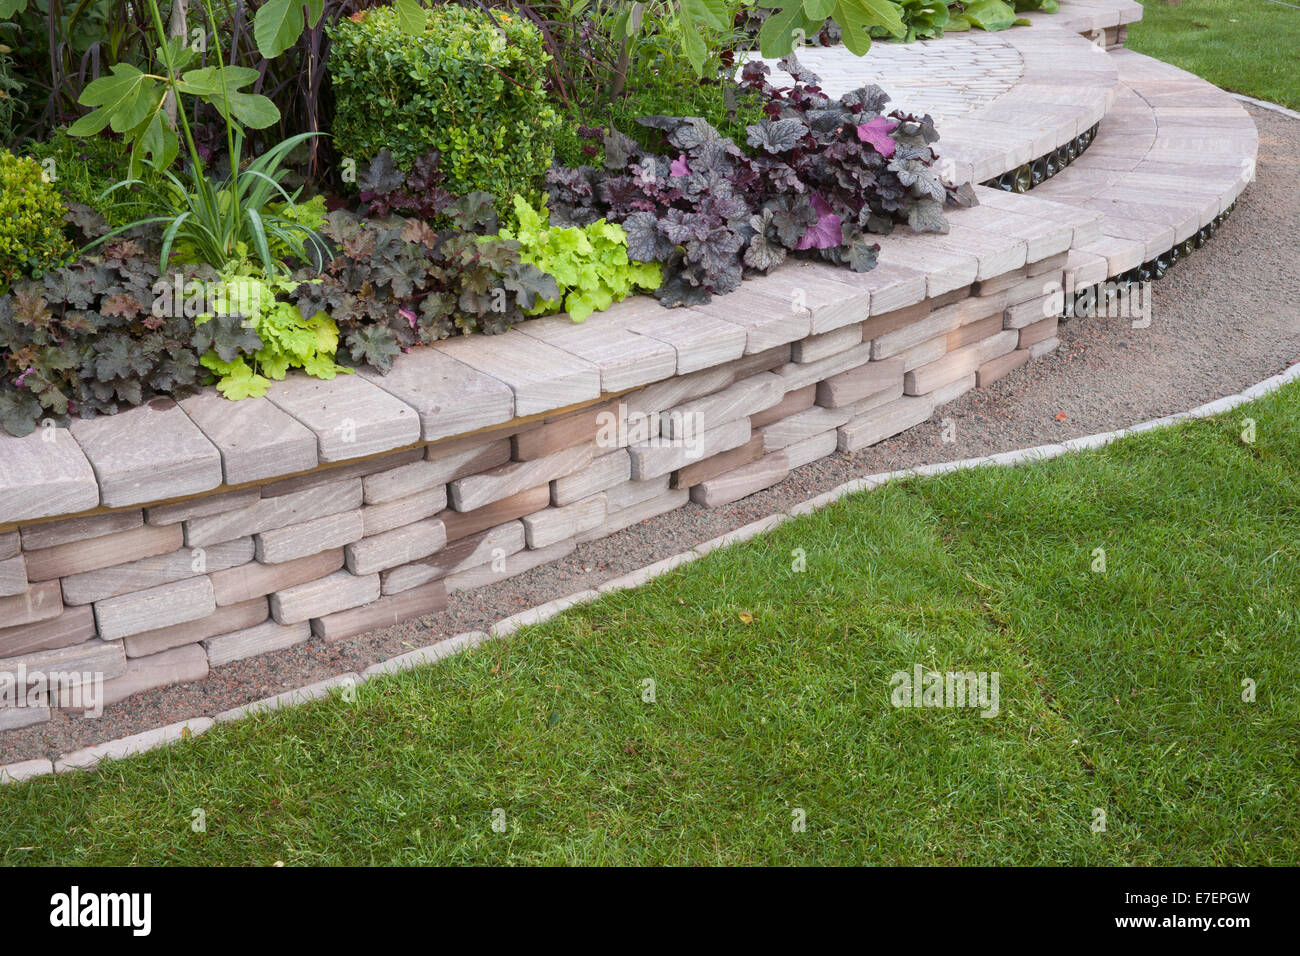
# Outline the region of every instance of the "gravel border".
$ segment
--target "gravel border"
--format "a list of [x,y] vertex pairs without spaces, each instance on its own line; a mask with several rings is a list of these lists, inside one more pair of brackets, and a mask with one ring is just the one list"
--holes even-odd
[[787,513],[859,479],[922,467],[932,472],[952,467],[948,460],[983,459],[1013,450],[1094,440],[1095,434],[1145,428],[1194,404],[1240,393],[1300,359],[1300,281],[1293,230],[1300,217],[1300,124],[1278,112],[1251,109],[1261,136],[1256,177],[1214,239],[1155,286],[1153,324],[1144,330],[1115,319],[1073,319],[1060,327],[1061,347],[987,388],[973,391],[942,407],[930,421],[853,455],[834,454],[798,469],[778,485],[726,506],[710,510],[691,504],[578,548],[564,558],[488,587],[452,595],[444,612],[333,644],[314,638],[296,647],[214,668],[205,681],[144,692],[92,722],[56,711],[49,722],[0,734],[0,764],[14,777],[31,757],[38,767],[83,749],[202,715],[221,714],[344,674],[366,675],[367,669],[409,652],[431,654],[426,646],[478,640],[496,623],[566,596],[611,588],[619,579],[680,558],[678,541],[708,541],[771,516]]

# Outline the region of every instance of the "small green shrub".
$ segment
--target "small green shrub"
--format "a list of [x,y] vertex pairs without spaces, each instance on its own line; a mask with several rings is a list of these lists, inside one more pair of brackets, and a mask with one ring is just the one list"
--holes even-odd
[[41,166],[31,159],[15,156],[7,150],[0,150],[0,292],[18,277],[37,277],[67,261],[72,253],[72,247],[65,233],[64,216],[67,210],[57,190],[43,179]]
[[332,131],[339,154],[363,162],[388,148],[399,168],[410,169],[418,158],[435,149],[440,152],[448,191],[457,196],[484,190],[506,206],[513,194],[534,194],[551,162],[555,131],[560,121],[544,90],[545,65],[549,61],[537,29],[519,18],[499,13],[505,36],[481,12],[450,4],[428,11],[424,32],[416,38],[403,31],[393,8],[383,8],[340,21],[333,27],[330,65],[336,107]]
[[537,315],[557,312],[563,307],[575,322],[581,322],[594,311],[602,311],[638,289],[652,291],[659,287],[662,277],[660,264],[631,262],[627,254],[627,237],[622,227],[601,219],[582,227],[549,226],[549,213],[544,205],[539,213],[521,197],[515,196],[514,201],[517,229],[501,231],[499,238],[519,241],[521,260],[556,278],[561,294],[560,298],[540,301],[526,314]]

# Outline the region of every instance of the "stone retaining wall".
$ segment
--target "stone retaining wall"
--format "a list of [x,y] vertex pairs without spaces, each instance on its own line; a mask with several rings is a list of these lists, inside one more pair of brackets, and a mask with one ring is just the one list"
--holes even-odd
[[[270,481],[176,501],[19,525],[0,534],[0,671],[102,673],[106,706],[146,689],[203,679],[214,666],[317,638],[335,641],[443,609],[449,592],[487,585],[556,559],[582,544],[693,501],[710,508],[779,483],[792,469],[834,452],[859,450],[929,419],[935,407],[994,380],[1058,345],[1044,290],[1061,279],[1066,253],[1056,253],[1027,266],[888,312],[559,412]],[[0,709],[0,731],[50,719],[49,708]]]

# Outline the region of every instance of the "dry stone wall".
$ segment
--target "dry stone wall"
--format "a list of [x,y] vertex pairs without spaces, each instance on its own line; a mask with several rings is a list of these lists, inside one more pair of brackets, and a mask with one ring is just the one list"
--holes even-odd
[[[467,434],[313,469],[303,474],[179,500],[8,526],[0,534],[0,673],[66,672],[101,675],[108,707],[146,689],[205,679],[210,668],[317,638],[333,642],[443,609],[449,593],[493,583],[556,559],[587,542],[694,501],[709,508],[723,505],[782,481],[792,469],[832,453],[857,451],[929,419],[937,406],[993,381],[1057,344],[1048,291],[1062,279],[1064,253],[867,318],[823,309],[821,325],[773,320],[771,307],[731,318],[758,343],[748,354],[570,408]],[[50,719],[50,708],[80,704],[47,697],[39,707],[0,708],[0,730]],[[107,501],[124,488],[166,487],[166,476],[114,471]],[[314,414],[308,393],[298,393],[295,420]],[[186,468],[214,467],[197,444]],[[520,355],[519,375],[526,394],[533,356]],[[111,452],[111,431],[100,430],[96,438]],[[734,310],[736,295],[710,307]],[[209,400],[191,403],[211,417]]]

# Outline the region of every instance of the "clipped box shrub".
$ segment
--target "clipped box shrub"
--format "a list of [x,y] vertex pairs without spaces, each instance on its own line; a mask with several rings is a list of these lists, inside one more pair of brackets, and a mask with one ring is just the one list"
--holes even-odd
[[32,159],[16,156],[0,148],[0,293],[17,278],[39,277],[46,271],[64,263],[72,253],[72,247],[64,232],[64,215],[67,210],[59,193],[53,185],[44,181],[41,166]]
[[403,31],[393,8],[381,8],[335,24],[329,63],[336,105],[332,131],[339,154],[363,163],[385,149],[390,150],[398,167],[406,170],[431,149],[439,150],[447,188],[455,196],[481,190],[492,194],[505,209],[512,195],[536,193],[551,162],[555,133],[560,121],[544,90],[546,55],[540,34],[530,23],[499,13],[505,35],[482,12],[447,3],[428,11],[424,32],[416,37]]

